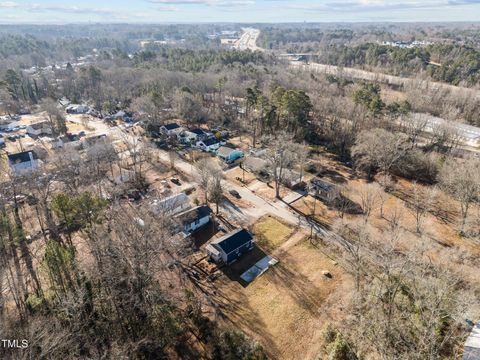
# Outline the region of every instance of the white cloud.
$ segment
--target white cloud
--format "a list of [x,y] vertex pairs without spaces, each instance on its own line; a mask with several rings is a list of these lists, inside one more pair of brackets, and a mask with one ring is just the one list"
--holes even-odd
[[0,8],[15,8],[19,6],[19,4],[14,2],[8,1],[4,2],[0,2]]

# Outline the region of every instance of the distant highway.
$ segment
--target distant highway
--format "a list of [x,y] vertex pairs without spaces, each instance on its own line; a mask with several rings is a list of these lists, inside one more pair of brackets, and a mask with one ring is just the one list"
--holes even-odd
[[264,49],[257,46],[256,43],[258,38],[260,34],[260,30],[259,29],[249,28],[244,28],[242,29],[243,33],[242,36],[234,43],[233,47],[236,49],[241,50],[245,50],[249,49],[253,51],[265,51]]
[[[383,83],[407,88],[418,88],[426,90],[443,91],[448,91],[452,94],[457,94],[463,97],[466,95],[476,99],[480,99],[480,91],[475,89],[461,87],[443,83],[429,81],[413,78],[407,78],[379,73],[353,68],[341,67],[316,63],[305,63],[301,61],[289,61],[292,68],[304,71],[310,71],[332,75]],[[412,117],[414,120],[426,122],[425,130],[432,133],[437,127],[444,125],[453,126],[462,138],[462,144],[478,148],[480,145],[480,128],[456,122],[448,121],[444,119],[427,114],[413,113]],[[256,42],[260,34],[260,30],[252,28],[244,28],[241,38],[234,43],[234,48],[241,50],[247,49],[264,51],[266,50],[257,46]],[[285,58],[297,56],[307,56],[312,54],[282,54],[278,56]]]
[[290,63],[293,68],[309,71],[312,71],[331,75],[347,77],[355,79],[360,79],[374,82],[378,82],[398,86],[402,86],[406,88],[418,88],[426,90],[445,90],[449,91],[453,94],[457,94],[463,97],[463,96],[467,95],[480,100],[480,91],[475,89],[456,86],[448,84],[418,79],[416,78],[407,78],[379,73],[353,68],[335,66],[316,63],[311,62],[307,64],[299,61],[291,61]]

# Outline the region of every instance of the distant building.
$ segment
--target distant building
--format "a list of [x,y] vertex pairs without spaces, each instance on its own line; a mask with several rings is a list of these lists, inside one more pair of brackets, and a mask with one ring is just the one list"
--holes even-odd
[[183,233],[189,234],[197,230],[208,223],[209,223],[212,211],[208,205],[202,205],[189,210],[187,210],[175,216],[175,219],[180,223],[181,227]]
[[39,160],[37,154],[33,151],[27,151],[19,153],[13,154],[8,154],[8,160],[10,167],[12,170],[13,174],[17,175],[21,175],[34,170],[38,168],[41,164],[41,160]]
[[242,164],[242,167],[251,172],[258,175],[264,171],[266,175],[266,170],[268,165],[267,161],[261,158],[252,156],[248,156],[250,157],[246,157],[246,158]]
[[237,160],[244,157],[244,155],[243,151],[225,146],[221,146],[217,151],[217,156],[221,159],[227,163],[232,163]]
[[152,208],[155,212],[160,213],[176,214],[185,211],[191,207],[189,197],[184,193],[180,193],[160,200],[155,200],[152,205]]
[[90,107],[86,105],[73,104],[66,106],[66,112],[69,114],[86,114],[90,109]]
[[337,189],[336,185],[325,181],[319,178],[314,178],[310,180],[310,184],[309,191],[310,195],[318,198],[324,200],[328,200],[329,196]]
[[207,137],[207,136],[206,132],[203,129],[197,128],[196,129],[188,130],[184,132],[184,139],[188,142],[194,144],[198,141],[203,139]]
[[196,147],[208,152],[214,152],[220,148],[221,144],[220,140],[217,139],[213,137],[212,138],[201,140],[196,143]]
[[465,342],[465,346],[463,355],[462,360],[480,360],[480,320],[473,328],[470,335]]
[[28,135],[32,136],[51,135],[53,132],[52,126],[51,126],[50,122],[46,121],[41,121],[43,122],[34,123],[27,126],[26,131]]
[[171,123],[167,124],[160,126],[160,131],[162,134],[169,135],[178,135],[183,129],[181,126],[175,123]]
[[211,259],[217,262],[221,261],[226,264],[229,264],[235,261],[244,254],[253,249],[253,237],[246,229],[237,229],[216,240],[212,241],[206,248],[207,252]]

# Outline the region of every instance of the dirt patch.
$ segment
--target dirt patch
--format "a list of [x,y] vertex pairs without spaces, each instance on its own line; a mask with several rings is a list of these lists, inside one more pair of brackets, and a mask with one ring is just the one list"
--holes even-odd
[[[221,301],[224,314],[227,318],[227,322],[233,323],[261,342],[272,358],[277,359],[297,359],[300,354],[303,359],[308,354],[313,357],[319,353],[321,344],[320,337],[321,330],[326,323],[339,315],[338,309],[340,293],[344,291],[344,286],[349,284],[349,277],[341,268],[334,266],[331,260],[306,242],[302,242],[279,255],[280,263],[271,268],[267,272],[245,288],[223,277],[217,285],[220,290],[217,294],[217,300]],[[324,270],[330,271],[333,276],[330,280],[322,274]]]
[[[256,176],[248,171],[244,170],[239,167],[236,167],[226,172],[226,179],[241,186],[246,184],[247,185],[251,183],[255,180],[256,180]],[[241,181],[237,179],[241,179],[243,181]]]

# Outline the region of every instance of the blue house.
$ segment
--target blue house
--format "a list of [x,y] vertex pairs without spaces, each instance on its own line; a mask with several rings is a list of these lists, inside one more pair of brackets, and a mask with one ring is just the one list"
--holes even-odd
[[217,151],[217,156],[227,163],[232,163],[237,160],[244,157],[244,153],[240,150],[232,148],[225,146],[221,146]]
[[239,258],[244,254],[253,249],[253,237],[246,229],[238,229],[229,233],[218,239],[211,242],[206,248],[207,252],[211,259],[217,262],[221,261],[226,264],[230,264]]

